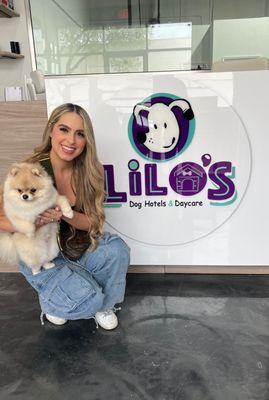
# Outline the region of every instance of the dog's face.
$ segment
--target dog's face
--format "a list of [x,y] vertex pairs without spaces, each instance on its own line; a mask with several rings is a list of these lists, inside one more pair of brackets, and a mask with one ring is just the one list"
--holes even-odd
[[48,176],[42,167],[38,164],[24,163],[14,164],[11,168],[8,174],[5,187],[8,192],[8,196],[10,200],[26,202],[34,202],[39,200],[44,194],[48,187]]

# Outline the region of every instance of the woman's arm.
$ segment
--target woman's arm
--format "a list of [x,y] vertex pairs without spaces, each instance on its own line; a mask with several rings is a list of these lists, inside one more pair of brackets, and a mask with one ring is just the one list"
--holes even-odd
[[90,222],[88,218],[84,213],[79,213],[81,212],[74,211],[74,215],[73,218],[69,218],[62,216],[62,219],[71,225],[75,228],[80,230],[89,231],[90,227]]
[[88,231],[90,228],[90,222],[87,216],[83,213],[78,212],[73,210],[74,214],[73,218],[68,218],[63,216],[61,211],[58,206],[54,209],[49,209],[40,215],[40,221],[39,225],[41,226],[48,223],[58,221],[62,219],[75,228],[81,230]]

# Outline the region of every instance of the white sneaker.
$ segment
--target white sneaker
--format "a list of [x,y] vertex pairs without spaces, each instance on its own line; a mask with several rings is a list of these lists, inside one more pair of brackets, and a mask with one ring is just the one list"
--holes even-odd
[[46,313],[46,317],[48,321],[56,325],[62,325],[66,323],[67,321],[66,319],[54,316],[47,314]]
[[110,310],[102,312],[98,312],[95,314],[95,318],[97,322],[102,328],[106,330],[110,330],[115,329],[118,325],[118,319],[116,315],[113,310]]

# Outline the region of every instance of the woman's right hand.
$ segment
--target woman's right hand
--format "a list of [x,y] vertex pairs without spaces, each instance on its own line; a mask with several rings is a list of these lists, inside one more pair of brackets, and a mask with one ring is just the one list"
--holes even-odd
[[49,223],[51,223],[60,222],[62,215],[63,215],[61,210],[57,205],[55,208],[46,210],[36,219],[35,224],[35,225],[37,229]]
[[35,222],[36,229],[38,229],[46,224],[42,219],[41,217],[38,217]]

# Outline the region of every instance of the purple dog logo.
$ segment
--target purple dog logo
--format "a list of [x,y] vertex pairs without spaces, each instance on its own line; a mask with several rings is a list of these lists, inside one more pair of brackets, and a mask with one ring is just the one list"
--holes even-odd
[[141,103],[136,104],[129,122],[129,137],[132,144],[135,149],[140,155],[149,160],[162,161],[169,160],[177,156],[187,148],[193,138],[195,127],[195,121],[192,107],[188,101],[169,94],[155,94]]

